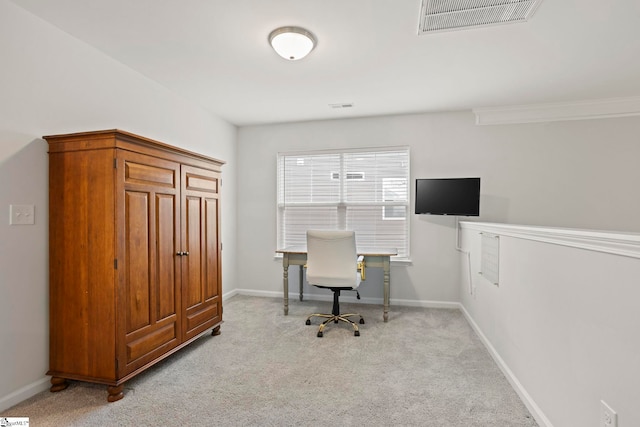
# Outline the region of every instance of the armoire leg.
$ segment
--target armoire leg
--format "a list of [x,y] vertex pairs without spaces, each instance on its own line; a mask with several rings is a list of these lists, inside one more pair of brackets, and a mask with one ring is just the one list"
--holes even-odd
[[52,385],[51,384],[50,391],[52,392],[56,392],[61,391],[67,388],[68,384],[65,378],[56,377],[52,377],[50,381]]
[[107,397],[108,402],[114,402],[119,400],[123,398],[124,397],[123,390],[124,386],[122,383],[121,385],[115,386],[109,386],[107,387],[108,395],[108,399]]
[[216,326],[216,327],[212,329],[212,336],[215,336],[220,335],[221,331],[220,333],[220,325]]

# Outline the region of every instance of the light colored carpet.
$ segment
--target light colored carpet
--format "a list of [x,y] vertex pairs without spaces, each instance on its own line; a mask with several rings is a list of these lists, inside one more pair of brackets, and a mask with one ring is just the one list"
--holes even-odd
[[389,426],[538,426],[459,311],[455,310],[405,307],[392,307],[389,323],[382,322],[382,306],[342,304],[342,311],[358,310],[368,323],[361,325],[361,337],[355,337],[348,324],[330,325],[321,339],[316,337],[317,325],[304,325],[305,317],[312,312],[330,312],[331,302],[290,300],[290,315],[284,317],[281,299],[236,296],[225,302],[223,323],[219,337],[203,336],[191,345],[126,383],[124,400],[107,404],[105,386],[72,381],[67,390],[57,393],[43,392],[6,411],[2,417],[28,416],[32,426],[159,426],[163,425],[222,426]]

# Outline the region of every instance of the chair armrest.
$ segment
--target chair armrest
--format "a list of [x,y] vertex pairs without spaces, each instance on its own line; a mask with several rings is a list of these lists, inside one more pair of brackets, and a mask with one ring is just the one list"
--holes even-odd
[[362,255],[360,255],[357,260],[357,269],[360,273],[361,277],[362,282],[363,281],[366,279],[365,268],[364,256]]

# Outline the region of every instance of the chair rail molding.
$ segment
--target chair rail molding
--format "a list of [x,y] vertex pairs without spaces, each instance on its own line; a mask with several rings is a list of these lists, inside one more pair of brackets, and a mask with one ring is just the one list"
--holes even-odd
[[464,221],[459,223],[462,229],[467,229],[499,235],[572,247],[593,251],[601,252],[640,259],[640,233],[589,230],[553,227],[535,226]]
[[472,109],[476,117],[476,125],[489,125],[512,124],[558,121],[596,119],[633,116],[640,115],[640,96],[626,97],[553,103],[477,108]]

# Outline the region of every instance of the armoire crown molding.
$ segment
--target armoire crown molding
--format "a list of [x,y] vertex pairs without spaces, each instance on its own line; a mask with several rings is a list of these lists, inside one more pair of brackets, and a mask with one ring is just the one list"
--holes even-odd
[[590,119],[621,117],[640,115],[640,96],[631,96],[633,97],[615,98],[540,104],[522,105],[498,107],[474,108],[473,111],[476,116],[476,125],[488,125],[511,124]]

